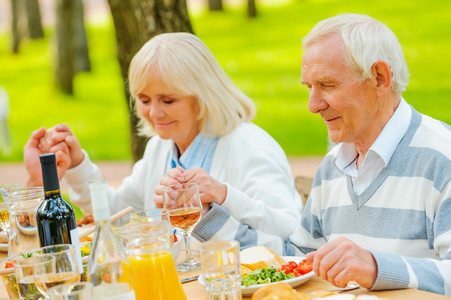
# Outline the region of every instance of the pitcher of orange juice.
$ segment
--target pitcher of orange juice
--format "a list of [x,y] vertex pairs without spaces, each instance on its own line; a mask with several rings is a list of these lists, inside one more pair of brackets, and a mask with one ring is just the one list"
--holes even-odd
[[168,221],[151,221],[149,222],[132,224],[121,227],[117,231],[126,249],[127,255],[134,280],[136,300],[154,299],[169,300],[169,299],[186,300],[186,296],[180,282],[172,256],[170,248],[171,227]]

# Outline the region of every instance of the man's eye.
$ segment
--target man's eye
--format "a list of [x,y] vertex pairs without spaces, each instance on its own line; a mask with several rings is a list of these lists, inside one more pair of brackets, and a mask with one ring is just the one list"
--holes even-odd
[[163,100],[163,103],[168,104],[170,104],[174,102],[174,100]]

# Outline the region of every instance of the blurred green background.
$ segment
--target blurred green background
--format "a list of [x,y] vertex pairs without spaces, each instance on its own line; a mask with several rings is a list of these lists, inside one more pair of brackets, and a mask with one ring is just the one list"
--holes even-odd
[[[234,83],[255,101],[258,112],[254,122],[271,134],[281,145],[288,155],[322,155],[326,153],[327,143],[327,130],[321,118],[307,111],[308,90],[300,85],[301,40],[318,21],[345,12],[368,14],[389,26],[397,35],[403,47],[411,75],[410,83],[403,97],[418,111],[451,124],[451,61],[449,57],[451,50],[451,0],[416,1],[400,0],[361,1],[353,0],[327,0],[257,1],[258,18],[252,19],[246,17],[246,0],[231,3],[224,0],[224,12],[210,12],[202,1],[190,2],[189,9],[194,31],[210,48]],[[10,104],[11,155],[0,154],[0,161],[21,161],[23,147],[32,131],[42,126],[51,127],[57,123],[64,123],[69,125],[93,160],[131,160],[126,102],[123,93],[123,85],[117,60],[113,25],[110,19],[103,22],[86,22],[93,72],[78,74],[75,81],[75,97],[67,97],[55,91],[52,80],[52,46],[53,28],[46,27],[45,40],[23,41],[19,55],[10,54],[10,34],[5,28],[0,34],[0,84],[8,91]]]

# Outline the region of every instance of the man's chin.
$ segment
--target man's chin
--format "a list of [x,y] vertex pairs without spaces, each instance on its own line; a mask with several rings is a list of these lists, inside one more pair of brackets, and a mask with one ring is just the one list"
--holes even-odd
[[343,142],[343,139],[339,132],[335,131],[328,131],[328,134],[330,141],[336,144],[338,144]]

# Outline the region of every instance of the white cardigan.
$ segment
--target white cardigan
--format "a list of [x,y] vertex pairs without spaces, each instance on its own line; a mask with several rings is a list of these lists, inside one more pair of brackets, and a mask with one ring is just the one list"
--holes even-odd
[[[231,218],[226,225],[222,224],[220,230],[212,230],[217,233],[212,236],[198,235],[195,229],[193,235],[202,241],[220,239],[239,239],[242,243],[242,247],[253,244],[265,244],[264,240],[259,242],[257,236],[249,236],[249,230],[244,230],[246,226],[271,235],[276,235],[285,240],[292,234],[300,222],[300,213],[302,209],[302,202],[295,188],[292,173],[284,151],[272,137],[259,127],[251,123],[244,123],[229,134],[220,137],[214,156],[211,168],[210,175],[217,180],[227,185],[227,198],[221,206],[229,211]],[[131,175],[125,178],[117,191],[110,187],[108,192],[111,214],[131,205],[137,210],[154,208],[154,191],[165,171],[168,153],[171,145],[170,140],[164,140],[155,135],[148,143],[143,158],[135,164]],[[70,187],[69,196],[72,202],[87,212],[91,211],[88,183],[89,177],[101,175],[98,167],[90,161],[86,152],[85,159],[80,165],[67,171],[64,178]],[[204,227],[216,226],[207,213],[202,222]],[[240,236],[240,232],[247,231],[246,236]]]

